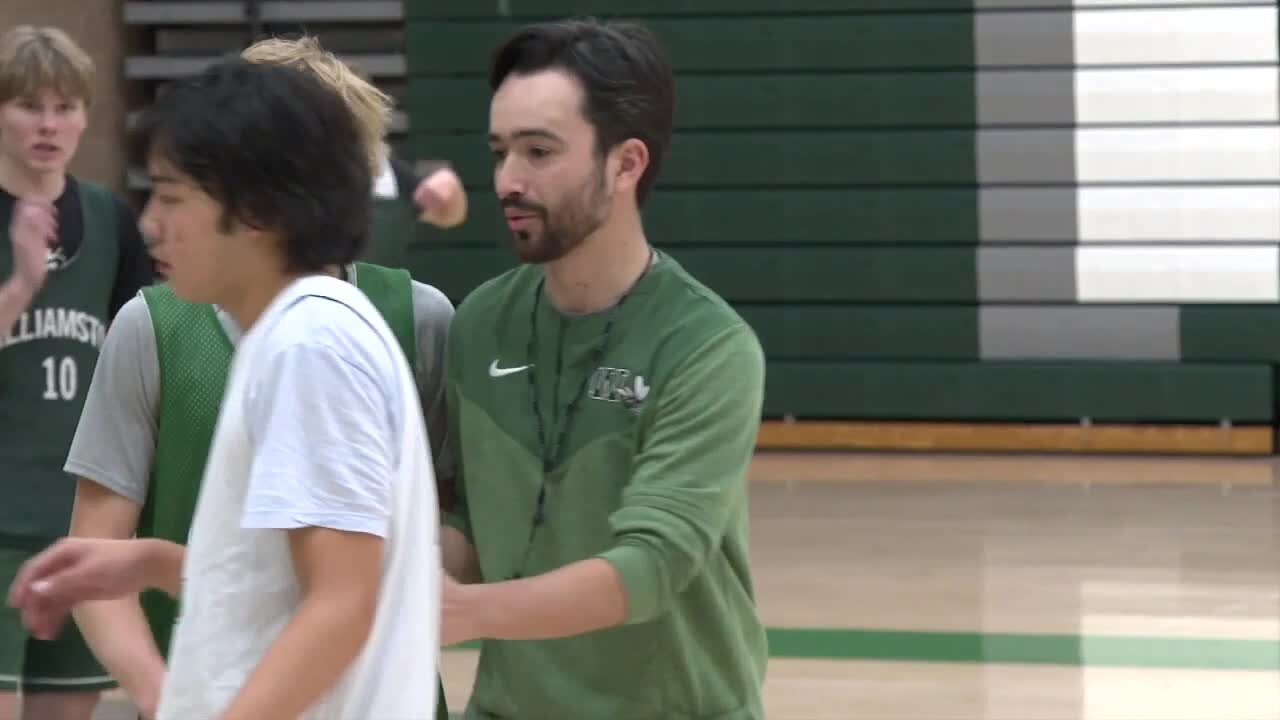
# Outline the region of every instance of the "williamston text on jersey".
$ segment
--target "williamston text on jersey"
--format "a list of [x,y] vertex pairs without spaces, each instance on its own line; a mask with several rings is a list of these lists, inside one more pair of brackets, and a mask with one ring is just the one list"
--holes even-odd
[[99,349],[105,337],[106,327],[102,319],[77,308],[47,307],[23,312],[10,332],[0,339],[0,349],[36,340],[57,339],[68,340],[88,344],[95,350]]

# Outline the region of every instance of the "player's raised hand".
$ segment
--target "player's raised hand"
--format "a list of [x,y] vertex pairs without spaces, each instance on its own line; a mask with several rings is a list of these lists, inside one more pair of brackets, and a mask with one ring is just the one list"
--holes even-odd
[[14,209],[9,231],[13,249],[13,277],[22,284],[23,288],[33,294],[42,288],[48,273],[49,250],[57,244],[58,225],[55,207],[50,204],[19,200]]
[[459,225],[465,220],[467,213],[467,196],[460,179],[454,171],[446,165],[424,164],[420,168],[423,178],[414,192],[413,200],[419,211],[419,220],[443,228],[449,228]]
[[90,538],[64,538],[26,562],[16,575],[9,592],[9,605],[20,611],[24,623],[34,637],[48,640],[57,636],[71,611],[77,604],[89,601],[112,599],[147,589],[150,575],[148,547],[149,540],[125,540]]

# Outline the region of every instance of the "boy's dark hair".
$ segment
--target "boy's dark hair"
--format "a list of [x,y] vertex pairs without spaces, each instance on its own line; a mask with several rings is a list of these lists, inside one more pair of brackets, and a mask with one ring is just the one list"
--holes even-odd
[[631,23],[603,23],[590,18],[532,24],[520,29],[496,49],[489,71],[489,86],[496,91],[510,74],[528,74],[550,69],[561,69],[576,78],[583,87],[585,98],[584,116],[596,131],[598,152],[602,155],[630,137],[644,141],[649,153],[649,164],[637,187],[637,203],[643,205],[660,172],[672,135],[674,107],[674,77],[668,58],[654,35],[646,27]]
[[351,263],[363,252],[370,230],[373,181],[365,147],[352,114],[341,97],[317,79],[287,66],[228,60],[173,85],[147,111],[136,135],[136,148],[143,160],[155,153],[189,177],[224,208],[223,231],[229,231],[235,221],[281,234],[287,269],[293,272],[320,272],[330,265]]

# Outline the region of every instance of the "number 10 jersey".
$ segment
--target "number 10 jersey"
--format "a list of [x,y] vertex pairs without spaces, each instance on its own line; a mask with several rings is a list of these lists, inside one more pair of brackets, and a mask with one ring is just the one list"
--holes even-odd
[[[68,531],[76,480],[62,470],[81,412],[105,333],[119,258],[118,218],[113,196],[104,188],[79,180],[78,187],[83,216],[84,237],[75,255],[47,274],[46,283],[12,328],[0,328],[0,494],[0,546],[15,548],[40,548]],[[0,283],[8,279],[13,273],[13,249],[9,234],[10,218],[4,216],[0,225]]]

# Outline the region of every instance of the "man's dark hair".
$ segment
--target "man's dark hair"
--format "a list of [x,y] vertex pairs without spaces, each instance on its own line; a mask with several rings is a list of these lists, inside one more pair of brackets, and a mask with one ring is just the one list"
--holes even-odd
[[674,109],[674,77],[668,58],[654,35],[645,27],[631,23],[603,23],[590,18],[530,24],[518,31],[495,50],[489,73],[490,88],[496,91],[509,75],[530,74],[550,69],[560,69],[575,77],[583,87],[585,99],[584,115],[596,131],[598,152],[602,155],[630,137],[644,141],[649,153],[649,164],[637,187],[637,203],[643,204],[658,176],[671,139]]
[[191,179],[223,207],[222,230],[230,231],[233,221],[281,234],[287,269],[293,272],[319,272],[332,265],[350,263],[362,253],[370,233],[372,180],[367,153],[350,109],[335,91],[309,75],[287,66],[228,60],[172,85],[145,114],[134,141],[142,160],[155,153]]

